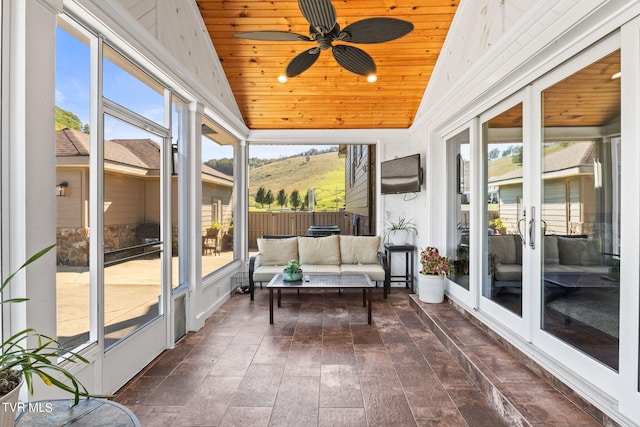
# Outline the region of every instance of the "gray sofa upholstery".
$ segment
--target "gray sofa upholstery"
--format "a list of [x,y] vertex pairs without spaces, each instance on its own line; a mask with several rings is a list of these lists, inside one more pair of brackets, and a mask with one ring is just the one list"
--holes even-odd
[[[577,237],[549,235],[544,237],[544,272],[549,273],[593,273],[606,274],[609,268],[604,264],[600,240],[583,237]],[[493,272],[494,286],[499,287],[502,281],[505,286],[510,282],[520,282],[522,278],[522,246],[520,237],[516,235],[490,235],[488,239],[489,252],[493,255]]]
[[288,261],[295,259],[299,261],[304,274],[327,274],[358,273],[367,274],[372,281],[382,282],[385,289],[385,297],[390,283],[390,274],[386,258],[380,250],[380,236],[355,236],[334,235],[323,237],[316,237],[296,236],[281,238],[258,238],[258,253],[250,257],[249,272],[249,290],[252,300],[254,295],[255,283],[269,282],[276,274],[281,273]]

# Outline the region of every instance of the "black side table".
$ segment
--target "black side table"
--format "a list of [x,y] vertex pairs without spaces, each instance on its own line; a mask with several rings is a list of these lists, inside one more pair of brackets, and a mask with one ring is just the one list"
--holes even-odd
[[410,245],[398,245],[384,244],[385,253],[390,270],[391,268],[392,253],[405,253],[405,275],[390,275],[390,282],[395,283],[400,282],[404,282],[406,287],[410,287],[411,291],[414,292],[414,253],[417,249],[416,246]]

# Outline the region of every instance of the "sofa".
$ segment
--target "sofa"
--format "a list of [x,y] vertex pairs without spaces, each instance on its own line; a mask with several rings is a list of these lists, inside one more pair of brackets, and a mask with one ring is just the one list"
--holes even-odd
[[[607,274],[608,268],[604,262],[603,252],[599,240],[581,236],[569,236],[547,235],[544,239],[544,273],[590,273]],[[522,245],[520,235],[489,235],[488,244],[492,269],[492,276],[495,288],[519,286],[522,279]]]
[[252,301],[254,296],[255,283],[269,282],[276,274],[281,273],[286,265],[290,260],[295,259],[299,261],[304,274],[331,274],[354,273],[367,274],[372,281],[383,283],[385,298],[390,284],[390,272],[386,257],[380,250],[381,240],[379,236],[360,236],[332,235],[321,237],[293,236],[285,237],[265,237],[257,239],[258,253],[250,257],[249,270],[249,291]]

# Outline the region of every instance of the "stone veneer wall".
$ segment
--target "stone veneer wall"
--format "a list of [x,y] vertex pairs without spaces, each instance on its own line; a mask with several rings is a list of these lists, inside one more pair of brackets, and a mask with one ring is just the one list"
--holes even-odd
[[89,228],[58,228],[56,237],[57,245],[56,249],[57,253],[57,264],[68,266],[89,266]]
[[[84,267],[89,265],[89,228],[57,228],[57,265]],[[105,227],[104,241],[105,251],[108,251],[130,246],[136,245],[140,243],[135,233],[136,226],[130,225],[113,226]],[[178,246],[178,233],[177,226],[173,226],[172,245],[173,254],[177,256]]]
[[[68,266],[89,266],[89,228],[57,228],[57,264]],[[108,251],[138,244],[138,238],[136,237],[134,225],[120,225],[105,227],[104,238],[104,243],[105,251]]]

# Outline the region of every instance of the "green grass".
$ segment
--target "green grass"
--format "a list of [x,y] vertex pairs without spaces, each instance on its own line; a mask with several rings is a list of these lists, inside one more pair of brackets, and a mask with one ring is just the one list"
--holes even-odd
[[513,160],[514,158],[513,156],[510,156],[488,161],[488,174],[489,178],[493,177],[497,177],[502,175],[513,170],[522,169],[522,165],[514,162]]
[[[255,211],[268,210],[267,205],[263,209],[255,201],[255,195],[259,187],[264,187],[266,191],[271,190],[275,197],[280,189],[284,189],[289,196],[295,188],[300,192],[301,198],[304,198],[308,189],[315,188],[316,196],[316,210],[334,210],[344,204],[345,190],[345,164],[344,159],[339,158],[337,152],[332,152],[309,157],[308,163],[305,156],[300,156],[276,161],[260,167],[250,169],[249,174],[250,185],[249,190],[249,202],[250,210]],[[275,201],[271,206],[271,209],[280,209]],[[334,200],[338,199],[337,206]]]
[[[509,156],[488,161],[488,175],[490,178],[504,175],[504,174],[518,169],[522,170],[522,165],[514,161],[515,156]],[[557,143],[546,144],[543,149],[543,157],[566,149],[576,142],[555,142]]]

